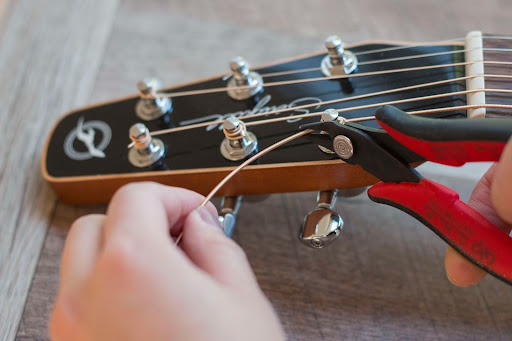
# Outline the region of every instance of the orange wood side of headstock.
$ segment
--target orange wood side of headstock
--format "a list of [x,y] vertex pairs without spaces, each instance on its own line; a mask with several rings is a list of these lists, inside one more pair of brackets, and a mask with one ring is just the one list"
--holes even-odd
[[[242,171],[219,191],[216,195],[257,194],[309,191],[361,187],[375,184],[379,180],[365,171],[360,167],[335,160],[326,162],[314,162],[265,166],[250,166]],[[80,204],[89,203],[103,203],[108,202],[117,189],[126,184],[137,181],[153,181],[172,186],[183,187],[197,192],[206,195],[228,174],[231,169],[213,169],[206,171],[201,169],[176,172],[156,172],[118,175],[114,176],[101,176],[81,177],[72,181],[64,179],[46,178],[60,199],[68,203]]]

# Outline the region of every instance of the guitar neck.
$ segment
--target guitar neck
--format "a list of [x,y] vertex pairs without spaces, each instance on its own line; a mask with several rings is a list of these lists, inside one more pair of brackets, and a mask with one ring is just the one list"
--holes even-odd
[[[488,34],[483,36],[484,57],[484,61],[494,61],[506,63],[511,63],[511,65],[503,64],[485,64],[484,67],[485,74],[512,76],[512,37],[493,35]],[[512,97],[508,94],[503,94],[488,92],[486,95],[486,104],[493,104],[512,105]],[[502,89],[506,90],[510,89],[511,79],[485,78],[485,88],[490,89]],[[508,109],[488,108],[487,110],[486,117],[496,117],[511,116],[512,112]]]

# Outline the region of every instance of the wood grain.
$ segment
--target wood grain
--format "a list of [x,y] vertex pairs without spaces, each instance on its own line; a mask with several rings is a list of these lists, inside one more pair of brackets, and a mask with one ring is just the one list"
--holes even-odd
[[0,175],[0,219],[2,223],[0,245],[0,339],[13,340],[18,326],[40,252],[55,206],[55,197],[38,172],[42,144],[51,124],[60,113],[74,106],[84,104],[89,96],[112,21],[110,17],[116,13],[117,1],[19,1],[13,2],[1,40],[0,61],[0,133],[4,147],[0,149],[2,164]]
[[[432,1],[327,0],[243,1],[228,0],[148,1],[124,0],[119,8],[117,1],[20,1],[9,3],[8,22],[1,38],[0,61],[0,133],[7,148],[0,149],[2,164],[0,179],[0,339],[12,340],[19,324],[17,340],[47,340],[47,321],[57,288],[59,260],[67,228],[81,214],[103,212],[104,206],[79,207],[58,203],[54,211],[54,200],[38,174],[38,158],[46,133],[55,118],[74,106],[134,93],[136,81],[145,76],[158,75],[168,85],[224,72],[231,57],[239,53],[255,64],[318,50],[327,34],[340,33],[348,42],[369,39],[434,40],[462,37],[470,30],[479,29],[485,32],[510,33],[509,16],[512,4],[504,0],[476,1],[472,0]],[[340,201],[337,207],[346,221],[340,241],[322,251],[306,249],[295,238],[303,216],[314,207],[314,193],[273,195],[263,203],[247,203],[242,206],[235,238],[245,249],[262,287],[273,303],[291,340],[394,339],[451,340],[483,339],[507,340],[512,338],[512,321],[510,313],[511,289],[493,278],[488,278],[480,285],[466,289],[454,288],[445,278],[443,267],[444,244],[424,227],[406,215],[391,208],[373,204],[364,196]],[[472,184],[458,176],[436,178],[468,196]],[[22,307],[47,228],[50,227],[21,321]]]

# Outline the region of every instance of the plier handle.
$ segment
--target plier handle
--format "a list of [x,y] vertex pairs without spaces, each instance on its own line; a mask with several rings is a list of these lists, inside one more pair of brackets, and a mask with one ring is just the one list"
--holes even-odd
[[507,234],[492,224],[479,213],[460,200],[456,192],[442,185],[422,177],[409,163],[417,161],[430,161],[455,166],[461,166],[467,162],[484,161],[498,161],[507,142],[512,134],[512,120],[497,118],[464,120],[458,119],[432,119],[409,115],[394,107],[384,106],[377,110],[375,117],[379,124],[385,130],[372,128],[354,123],[341,123],[334,120],[303,125],[300,129],[311,129],[319,132],[305,136],[315,143],[333,151],[347,163],[359,165],[382,181],[368,189],[368,195],[372,201],[393,206],[415,217],[468,259],[489,273],[512,285],[512,238]]

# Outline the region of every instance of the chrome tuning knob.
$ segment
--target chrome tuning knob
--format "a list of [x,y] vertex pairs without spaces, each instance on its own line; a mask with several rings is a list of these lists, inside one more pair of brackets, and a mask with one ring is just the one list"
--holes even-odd
[[148,130],[145,125],[141,123],[133,124],[129,131],[129,136],[133,143],[133,147],[130,148],[128,152],[128,159],[133,166],[141,168],[153,166],[161,160],[165,154],[165,147],[163,142],[159,139],[151,137]]
[[231,237],[235,227],[236,223],[236,217],[240,208],[242,200],[242,196],[235,196],[233,197],[223,197],[221,205],[222,207],[219,213],[219,221],[223,229],[226,236]]
[[317,207],[306,216],[301,228],[299,235],[299,238],[304,244],[313,248],[322,248],[333,242],[339,235],[343,227],[343,220],[340,215],[332,210],[334,206],[337,197],[337,193],[336,189],[331,191],[322,191],[318,193],[317,200]]
[[162,84],[160,80],[156,78],[145,78],[137,83],[137,87],[142,98],[137,102],[135,110],[138,117],[145,121],[150,121],[172,113],[172,101],[170,97],[162,97],[154,98],[152,95],[162,89]]
[[231,60],[229,65],[233,76],[229,80],[227,84],[228,89],[227,92],[230,97],[237,100],[245,100],[255,95],[261,91],[263,87],[263,78],[256,72],[250,71],[249,66],[245,59],[239,56]]
[[346,75],[355,71],[357,67],[358,63],[357,57],[352,52],[345,50],[343,41],[338,36],[334,35],[328,37],[325,41],[325,46],[329,54],[322,60],[321,65],[322,73],[326,76]]

